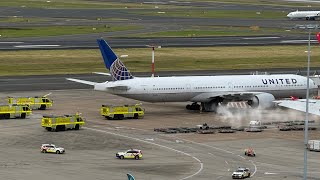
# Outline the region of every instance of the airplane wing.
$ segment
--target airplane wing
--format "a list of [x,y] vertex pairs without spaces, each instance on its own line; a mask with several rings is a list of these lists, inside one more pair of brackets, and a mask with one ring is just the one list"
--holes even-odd
[[[306,112],[306,99],[300,99],[296,100],[285,100],[273,101],[275,102],[280,106],[285,107],[296,110],[304,112]],[[315,100],[311,99],[313,100],[309,100],[309,113],[316,115],[320,115],[320,100]]]
[[100,83],[89,81],[77,79],[71,78],[66,78],[67,80],[80,83],[82,84],[86,84],[89,85],[94,86],[95,89],[98,90],[112,89],[117,90],[128,90],[131,88],[125,85],[122,85],[110,83]]

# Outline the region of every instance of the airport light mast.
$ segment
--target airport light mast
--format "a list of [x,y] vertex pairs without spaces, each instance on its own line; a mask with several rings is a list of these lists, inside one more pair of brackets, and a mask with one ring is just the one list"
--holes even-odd
[[309,113],[309,85],[310,79],[309,81],[310,67],[310,39],[312,30],[314,30],[319,29],[319,25],[314,24],[310,24],[308,25],[297,25],[296,24],[295,29],[299,29],[308,30],[308,51],[307,70],[307,83],[306,102],[306,112],[305,117],[306,117],[305,121],[304,130],[304,168],[303,179],[306,180],[307,180],[307,162],[308,142],[308,131]]
[[154,63],[155,63],[154,59],[155,51],[154,53],[155,47],[157,48],[161,48],[161,46],[149,45],[147,45],[147,47],[151,47],[152,49],[152,73],[151,77],[154,77],[155,71],[155,67]]

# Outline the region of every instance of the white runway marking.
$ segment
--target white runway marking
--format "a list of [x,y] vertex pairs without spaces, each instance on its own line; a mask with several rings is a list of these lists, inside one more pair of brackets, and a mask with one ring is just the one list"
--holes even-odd
[[[302,174],[304,172],[302,171],[299,170],[295,171],[282,171],[270,172],[266,172],[263,174],[271,174],[269,175],[273,174],[288,173],[293,173],[294,175],[294,173],[298,174]],[[320,174],[320,172],[314,171],[308,171],[309,174]]]
[[[307,40],[284,40],[280,42],[283,43],[299,43],[303,42],[307,43],[309,41]],[[317,42],[317,40],[310,40],[310,42]]]
[[13,47],[20,48],[34,48],[49,47],[58,47],[61,45],[17,45],[19,46],[15,46]]
[[[205,144],[203,144],[192,141],[180,138],[181,139],[187,142],[191,142],[192,143],[197,144],[208,147],[222,151],[227,153],[234,154],[234,153],[223,149],[212,146]],[[252,178],[257,171],[257,168],[253,161],[251,160],[248,161],[253,165],[255,170],[254,171],[251,176]],[[245,158],[239,155],[236,156],[238,156],[244,159],[245,159]]]
[[82,128],[85,129],[86,129],[99,132],[113,135],[123,137],[125,138],[134,140],[157,146],[171,150],[182,154],[193,158],[194,159],[198,162],[199,162],[200,166],[199,170],[193,174],[189,176],[185,177],[179,180],[183,180],[191,178],[194,176],[195,176],[200,173],[203,169],[203,163],[199,159],[192,155],[185,152],[174,149],[167,146],[162,145],[155,143],[144,140],[139,139],[137,138],[131,137],[124,135],[115,133],[102,130],[92,128],[84,127]]
[[246,38],[241,38],[246,40],[255,39],[277,39],[281,37],[250,37]]
[[251,160],[249,160],[254,166],[255,169],[252,175],[252,176],[256,173],[257,169],[257,168],[253,161]]

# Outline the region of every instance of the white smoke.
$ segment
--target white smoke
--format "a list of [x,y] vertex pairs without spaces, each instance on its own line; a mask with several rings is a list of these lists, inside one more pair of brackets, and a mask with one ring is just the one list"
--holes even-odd
[[262,124],[267,123],[271,123],[291,121],[304,121],[305,119],[305,113],[299,112],[299,111],[283,109],[278,108],[272,109],[258,109],[248,108],[244,109],[236,108],[231,108],[224,106],[219,106],[218,110],[217,108],[217,112],[220,116],[220,119],[224,124],[229,125],[235,128],[237,128],[243,126],[249,126],[249,122],[252,121],[261,121]]

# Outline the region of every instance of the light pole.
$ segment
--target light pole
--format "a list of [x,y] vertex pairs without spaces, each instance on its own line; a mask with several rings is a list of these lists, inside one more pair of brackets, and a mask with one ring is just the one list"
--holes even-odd
[[160,48],[161,48],[161,46],[149,45],[147,45],[147,47],[151,47],[152,49],[152,68],[151,66],[152,70],[152,74],[151,77],[154,77],[155,72],[155,68],[154,63],[155,65],[154,57],[154,53],[155,47]]
[[308,131],[309,113],[309,82],[310,64],[310,39],[312,30],[319,29],[319,26],[314,24],[309,24],[311,25],[297,25],[295,28],[308,30],[308,51],[307,70],[307,83],[306,102],[306,112],[305,117],[304,136],[304,168],[303,179],[306,180],[307,180],[307,162],[308,142]]

